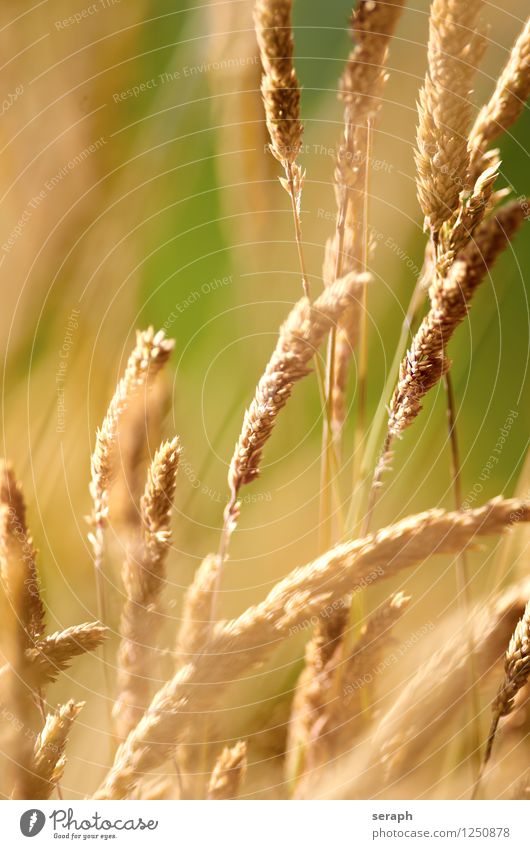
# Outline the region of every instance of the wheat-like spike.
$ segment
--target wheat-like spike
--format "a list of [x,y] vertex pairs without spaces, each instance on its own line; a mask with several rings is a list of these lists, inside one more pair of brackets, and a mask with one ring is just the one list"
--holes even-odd
[[379,0],[359,0],[351,16],[351,32],[355,45],[351,52],[340,80],[339,95],[344,103],[350,108],[356,124],[365,123],[367,116],[372,115],[379,107],[378,99],[385,80],[384,66],[387,58],[388,46],[404,7],[406,0],[394,0],[390,3]]
[[257,477],[263,448],[272,431],[278,415],[290,397],[294,384],[309,373],[309,364],[330,328],[338,321],[358,285],[358,276],[352,274],[342,278],[326,289],[312,305],[307,298],[302,298],[296,305],[281,328],[278,342],[264,373],[258,384],[254,398],[244,417],[243,427],[229,469],[228,482],[234,501],[242,485],[249,483]]
[[505,660],[505,677],[493,705],[493,711],[498,712],[501,717],[506,716],[512,711],[515,697],[520,689],[527,683],[530,672],[530,600],[525,609],[524,615],[518,623],[510,641]]
[[242,676],[249,668],[265,659],[274,647],[325,605],[337,600],[371,582],[395,575],[401,570],[421,562],[434,553],[457,553],[470,546],[477,537],[500,533],[512,524],[530,520],[530,504],[518,499],[494,499],[481,508],[464,512],[448,512],[436,509],[410,517],[366,537],[337,546],[312,563],[297,569],[274,587],[263,602],[249,608],[237,619],[216,624],[206,651],[184,666],[159,690],[141,720],[118,750],[114,764],[95,798],[125,798],[143,774],[162,764],[184,738],[199,712],[209,712],[224,685]]
[[478,16],[483,6],[483,0],[433,0],[429,21],[428,68],[423,87],[420,92],[418,109],[419,117],[416,158],[418,199],[426,221],[435,240],[442,225],[458,209],[460,193],[467,187],[469,156],[467,148],[471,109],[469,96],[474,67],[483,48],[483,40],[479,38],[476,31]]
[[153,378],[167,361],[174,347],[174,342],[166,338],[163,330],[155,333],[151,326],[147,331],[137,331],[136,344],[130,356],[123,376],[120,380],[101,426],[97,431],[95,448],[92,456],[91,467],[92,475],[90,489],[94,503],[93,520],[95,524],[107,518],[104,496],[108,491],[116,473],[115,451],[119,422],[131,401],[141,389],[145,387],[148,380]]
[[232,747],[226,747],[218,758],[213,769],[208,786],[208,800],[228,800],[237,798],[245,775],[247,758],[247,746],[245,742],[240,740]]
[[519,621],[511,638],[505,656],[504,679],[492,704],[492,720],[483,760],[483,768],[487,764],[491,756],[492,749],[500,719],[510,714],[513,710],[515,698],[520,689],[526,684],[530,676],[530,600],[526,606],[523,616]]
[[[298,767],[309,771],[347,751],[362,731],[362,692],[374,679],[377,666],[384,651],[389,650],[391,643],[391,630],[403,614],[410,599],[400,592],[394,595],[369,617],[353,647],[348,657],[344,657],[345,645],[343,640],[333,642],[322,645],[323,633],[319,631],[307,646],[306,653],[306,664],[295,694],[288,749],[292,757],[296,756]],[[338,617],[338,622],[344,624],[342,617]]]
[[148,383],[152,380],[168,360],[174,346],[174,341],[166,339],[164,331],[155,332],[151,326],[145,331],[137,331],[135,346],[128,360],[124,374],[117,386],[102,424],[96,435],[96,442],[91,461],[91,476],[90,489],[93,505],[90,521],[92,528],[89,538],[93,549],[94,559],[97,574],[101,571],[103,552],[103,532],[108,519],[108,504],[109,490],[115,478],[117,470],[116,450],[117,446],[119,426],[125,411],[137,394],[148,387]]
[[292,13],[292,0],[256,0],[254,8],[254,22],[263,71],[261,86],[267,126],[271,142],[270,147],[271,152],[284,168],[285,176],[280,178],[280,183],[290,196],[296,240],[304,293],[308,298],[310,289],[306,270],[302,244],[301,225],[301,197],[305,173],[296,161],[302,144],[303,126],[300,120],[300,89],[293,62],[294,46],[291,21]]
[[[335,187],[338,210],[335,236],[327,243],[324,265],[324,281],[326,285],[343,275],[352,271],[362,272],[364,193],[367,170],[371,166],[368,160],[369,136],[368,127],[372,127],[380,106],[382,89],[387,78],[384,70],[390,41],[403,10],[404,0],[389,4],[378,0],[360,0],[352,13],[351,30],[355,45],[350,54],[339,83],[339,96],[344,104],[344,123],[342,137],[337,149],[335,173]],[[348,374],[353,349],[358,339],[360,314],[359,301],[356,297],[342,316],[331,350],[333,378],[331,388],[331,426],[335,439],[339,436],[345,416],[345,402]]]
[[119,461],[116,478],[111,491],[108,509],[113,518],[114,527],[124,536],[138,529],[140,510],[140,500],[145,484],[145,470],[156,448],[163,439],[162,424],[168,411],[169,394],[167,381],[156,380],[151,386],[148,394],[144,393],[135,397],[124,412],[118,430],[116,454]]
[[489,101],[480,111],[470,133],[471,171],[475,175],[481,170],[483,158],[490,143],[515,123],[521,113],[530,94],[530,17],[522,30],[511,52],[510,57],[498,80],[494,91]]
[[153,647],[157,629],[157,607],[161,590],[165,579],[165,562],[170,543],[171,510],[176,484],[176,478],[181,450],[177,437],[163,443],[155,454],[148,472],[146,487],[140,503],[141,523],[141,538],[131,549],[123,564],[122,577],[126,595],[120,626],[121,642],[118,654],[118,693],[113,710],[118,736],[125,737],[138,721],[150,700],[150,681],[153,676]]
[[501,161],[494,157],[494,162],[480,174],[469,197],[462,199],[459,207],[453,218],[444,224],[439,235],[439,242],[436,253],[436,271],[440,277],[445,277],[459,252],[469,245],[477,227],[483,219],[488,209],[492,208],[494,197],[494,185],[499,172]]
[[[373,121],[379,109],[381,92],[387,77],[384,68],[387,57],[389,43],[402,12],[405,0],[397,0],[393,4],[376,0],[359,0],[351,18],[351,32],[355,45],[350,53],[339,82],[339,97],[345,106],[343,134],[337,152],[335,179],[339,209],[344,191],[350,200],[363,168],[360,159],[365,152],[365,135],[368,121]],[[343,265],[342,273],[352,270]]]
[[[339,82],[339,96],[345,107],[343,135],[337,151],[335,179],[339,202],[343,191],[352,192],[362,171],[360,160],[365,151],[365,146],[362,142],[368,121],[373,121],[379,109],[381,92],[387,77],[384,68],[387,57],[389,43],[402,12],[405,0],[397,0],[393,4],[376,0],[360,0],[351,17],[351,32],[355,45],[350,53]],[[343,268],[343,273],[349,269]]]
[[[92,622],[71,627],[43,638],[36,642],[34,646],[25,650],[26,680],[32,687],[39,688],[56,680],[59,674],[66,669],[74,658],[82,654],[93,651],[102,643],[106,636],[107,630],[97,622]],[[7,685],[12,673],[11,667],[7,664],[0,668],[0,678],[1,686]]]
[[391,401],[388,428],[389,437],[393,439],[412,423],[420,411],[424,396],[442,377],[450,367],[450,361],[446,353],[446,347],[458,325],[465,319],[472,297],[494,262],[524,221],[524,209],[522,204],[514,202],[505,206],[493,217],[486,219],[475,232],[473,240],[459,256],[447,277],[443,278],[437,276],[430,290],[431,308],[423,320],[401,365],[398,383]]
[[44,633],[44,607],[41,599],[36,561],[36,554],[26,521],[26,507],[21,486],[17,481],[12,467],[4,461],[0,462],[0,567],[7,592],[13,606],[13,611],[25,633],[29,646]]
[[[61,672],[67,669],[74,658],[81,655],[96,650],[106,637],[108,631],[98,622],[92,622],[71,627],[38,640],[33,647],[26,649],[24,656],[24,678],[26,685],[32,689],[41,690],[47,685],[55,681]],[[6,664],[0,668],[0,692],[5,688],[14,686],[13,677],[19,674],[10,664]]]
[[254,9],[254,18],[259,49],[263,68],[262,89],[267,125],[271,140],[271,152],[285,166],[295,163],[301,146],[303,129],[300,119],[300,89],[293,63],[294,45],[291,20],[292,12],[292,0],[257,0]]
[[164,577],[164,563],[170,542],[171,513],[176,486],[176,477],[182,448],[178,438],[174,436],[173,440],[164,441],[155,454],[149,469],[146,487],[140,503],[142,525],[144,529],[144,538],[149,558],[149,566],[142,574],[145,585],[145,595],[155,595]]
[[37,686],[55,681],[59,674],[67,668],[75,657],[93,651],[101,645],[107,634],[107,629],[98,622],[91,622],[70,627],[62,631],[58,631],[38,641],[34,647],[28,651],[27,656],[29,667],[29,673]]
[[30,780],[31,794],[26,798],[35,799],[49,799],[52,792],[62,777],[66,763],[65,752],[67,741],[72,725],[84,705],[83,701],[78,704],[72,700],[61,706],[55,713],[47,715],[44,727],[36,740]]
[[204,559],[197,571],[185,597],[182,615],[182,619],[177,638],[176,649],[177,662],[179,666],[183,665],[204,649],[209,638],[212,624],[212,604],[216,588],[220,566],[219,555],[209,554]]

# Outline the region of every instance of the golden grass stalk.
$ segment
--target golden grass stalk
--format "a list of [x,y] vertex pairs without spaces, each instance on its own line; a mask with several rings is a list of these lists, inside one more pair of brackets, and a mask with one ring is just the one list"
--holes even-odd
[[[381,92],[387,77],[384,69],[390,40],[403,10],[404,0],[398,0],[391,4],[385,2],[360,0],[351,17],[351,34],[355,44],[350,53],[339,83],[339,96],[344,105],[344,124],[341,142],[338,146],[335,173],[335,184],[338,208],[337,227],[331,253],[325,263],[332,263],[324,279],[334,280],[351,270],[361,271],[358,245],[363,236],[360,231],[362,204],[362,185],[365,172],[369,166],[366,148],[366,133],[369,122],[373,121],[379,109]],[[351,240],[351,246],[345,251],[345,240]]]
[[511,638],[505,657],[504,678],[492,706],[492,720],[483,760],[483,767],[486,766],[491,756],[492,749],[500,719],[509,715],[513,709],[516,695],[526,684],[530,676],[530,600],[526,606],[523,616],[519,621]]
[[297,303],[280,329],[277,345],[257,386],[254,398],[244,417],[243,426],[229,467],[228,480],[230,491],[230,499],[225,511],[224,537],[220,552],[223,560],[227,544],[238,518],[238,494],[242,486],[251,482],[258,476],[263,449],[272,432],[279,413],[288,401],[295,383],[310,373],[309,364],[330,328],[339,320],[358,284],[358,276],[350,274],[336,282],[325,290],[312,305],[305,296]]
[[257,0],[254,9],[254,18],[258,43],[263,69],[262,88],[267,124],[271,140],[271,150],[274,155],[284,166],[295,162],[301,146],[303,129],[300,119],[300,89],[293,63],[294,43],[292,32],[292,0]]
[[254,8],[254,20],[263,71],[261,86],[267,126],[271,142],[270,149],[275,158],[282,164],[286,177],[280,180],[291,200],[297,246],[302,274],[303,293],[309,298],[309,285],[304,262],[301,240],[300,208],[304,174],[300,166],[296,161],[302,144],[303,126],[300,120],[300,88],[293,62],[294,46],[292,31],[292,0],[256,0]]
[[162,424],[168,411],[169,395],[167,382],[157,379],[150,387],[149,393],[140,395],[133,399],[121,418],[117,436],[116,454],[119,461],[115,480],[112,487],[108,507],[109,513],[113,518],[113,528],[120,536],[137,531],[140,520],[140,500],[145,486],[145,471],[156,449],[163,439]]
[[68,668],[74,658],[83,654],[93,651],[101,645],[106,636],[107,629],[98,622],[91,622],[70,627],[62,631],[56,632],[38,641],[33,649],[29,650],[27,659],[30,667],[34,672],[36,684],[40,686],[55,681],[60,673]]
[[391,3],[378,0],[359,0],[351,18],[351,34],[355,44],[349,56],[340,81],[340,97],[351,112],[356,124],[365,124],[368,116],[374,117],[380,105],[381,90],[387,78],[384,69],[387,57],[389,43],[403,10],[406,0],[395,0]]
[[152,327],[145,331],[137,331],[136,344],[128,360],[124,374],[117,386],[103,422],[96,435],[96,441],[91,460],[91,473],[90,492],[93,504],[92,513],[89,520],[92,527],[89,540],[92,545],[98,590],[100,616],[103,620],[103,601],[101,583],[101,571],[103,563],[103,534],[108,518],[108,504],[110,487],[115,479],[118,467],[116,453],[119,427],[125,412],[133,400],[142,391],[146,391],[149,383],[166,363],[174,347],[174,342],[166,338],[163,331],[155,332]]
[[[36,642],[33,648],[26,649],[24,657],[25,669],[25,679],[28,685],[35,689],[43,688],[48,684],[54,682],[62,671],[66,670],[74,658],[88,652],[94,651],[104,641],[106,634],[106,629],[97,622],[93,622],[70,627],[61,632],[57,632]],[[9,686],[13,669],[7,664],[0,668],[0,688]]]
[[[106,630],[98,623],[88,623],[46,636],[43,604],[40,595],[36,554],[26,522],[26,509],[22,491],[10,466],[3,463],[0,479],[0,564],[8,608],[3,630],[12,631],[10,643],[2,653],[8,663],[0,669],[0,685],[12,717],[5,749],[11,762],[11,791],[16,798],[48,798],[37,794],[51,792],[61,770],[60,763],[69,726],[77,714],[79,706],[70,703],[54,717],[48,717],[33,752],[34,731],[39,727],[38,708],[44,721],[43,691],[69,664],[74,657],[96,648],[102,642]],[[56,773],[47,773],[53,759],[51,751],[52,742],[58,752]],[[59,741],[64,730],[63,744]]]
[[272,649],[326,604],[333,602],[371,582],[395,575],[403,569],[422,562],[433,553],[456,553],[472,544],[477,537],[500,533],[516,522],[530,521],[530,504],[516,499],[499,499],[487,503],[484,507],[464,512],[448,512],[436,509],[413,516],[361,539],[338,545],[312,563],[297,569],[274,587],[263,602],[249,608],[237,619],[215,624],[207,649],[183,667],[159,690],[141,720],[118,750],[114,763],[95,798],[125,798],[134,787],[140,776],[165,762],[202,712],[208,713],[226,684],[240,677],[255,664],[264,660]]
[[386,435],[373,475],[363,526],[364,532],[368,530],[380,489],[383,473],[390,460],[394,441],[415,419],[421,410],[423,399],[429,390],[434,387],[447,372],[451,364],[446,352],[447,345],[456,329],[465,319],[473,295],[496,261],[525,220],[524,204],[514,200],[481,222],[474,232],[473,236],[445,276],[435,274],[429,292],[431,306],[415,334],[412,344],[400,365],[398,381],[390,401]]
[[204,559],[196,573],[192,583],[187,591],[184,602],[181,622],[177,638],[176,648],[177,664],[181,667],[204,649],[209,639],[212,623],[212,605],[216,588],[220,564],[218,555],[209,554]]
[[69,734],[73,724],[84,704],[71,700],[59,708],[55,713],[47,715],[45,724],[35,743],[34,757],[31,766],[30,795],[26,798],[35,799],[49,799],[53,791],[62,777],[66,763],[65,750]]
[[460,255],[446,278],[436,277],[430,289],[431,308],[425,317],[401,366],[399,380],[391,402],[388,430],[391,440],[412,424],[421,409],[422,400],[430,389],[437,383],[449,368],[451,363],[446,353],[447,345],[456,329],[466,318],[472,297],[499,255],[524,221],[524,208],[519,202],[512,202],[484,221],[475,232],[473,240]]
[[[324,271],[325,285],[351,271],[366,272],[367,190],[367,178],[370,167],[370,130],[379,109],[382,89],[387,78],[384,70],[390,41],[403,10],[404,0],[393,3],[360,1],[352,13],[351,32],[355,46],[351,51],[339,83],[339,96],[344,105],[344,125],[342,138],[337,151],[335,174],[335,186],[338,210],[335,235],[327,246]],[[328,349],[327,376],[326,380],[329,409],[330,433],[324,433],[324,444],[327,451],[331,451],[331,440],[337,446],[345,416],[345,401],[349,364],[360,333],[359,322],[361,318],[361,330],[365,332],[366,284],[359,287],[358,298],[353,299],[336,330],[331,331]]]
[[511,52],[510,57],[497,82],[493,93],[489,101],[481,110],[470,133],[471,172],[476,175],[483,167],[486,150],[492,141],[512,126],[519,117],[530,94],[530,17],[522,30]]
[[306,665],[301,677],[293,704],[293,726],[288,745],[288,751],[295,756],[300,771],[307,772],[347,752],[363,729],[363,691],[375,681],[377,670],[385,651],[390,651],[392,642],[391,631],[403,614],[410,599],[402,593],[396,593],[369,617],[351,651],[346,656],[344,640],[335,642],[330,649],[329,644],[318,646],[322,638],[319,633],[309,643],[306,652]]
[[121,642],[118,654],[118,693],[113,710],[117,733],[120,738],[126,737],[142,715],[150,699],[150,682],[153,676],[153,650],[158,626],[157,611],[160,593],[165,579],[165,562],[170,543],[171,510],[176,484],[176,477],[181,449],[178,438],[163,443],[155,454],[150,467],[145,489],[140,505],[142,533],[137,545],[133,545],[123,565],[122,576],[126,597],[122,612],[120,626]]
[[419,96],[419,117],[416,158],[418,199],[435,243],[442,224],[457,210],[461,193],[467,186],[469,159],[467,146],[471,115],[470,90],[473,73],[485,43],[476,31],[478,18],[484,0],[473,0],[463,3],[458,0],[432,0],[429,22],[428,67],[424,83]]
[[246,769],[246,762],[247,746],[244,741],[239,741],[232,747],[225,747],[215,764],[208,786],[208,800],[220,800],[237,799]]

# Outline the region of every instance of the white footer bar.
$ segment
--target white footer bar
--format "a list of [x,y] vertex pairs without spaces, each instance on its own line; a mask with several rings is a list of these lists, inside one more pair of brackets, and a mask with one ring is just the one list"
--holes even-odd
[[45,847],[76,844],[123,847],[181,847],[187,849],[218,847],[233,849],[282,849],[286,848],[321,849],[338,844],[345,849],[363,849],[367,847],[464,847],[529,849],[528,802],[473,802],[439,801],[403,802],[342,801],[296,802],[262,801],[218,802],[106,802],[80,801],[69,802],[3,802],[0,811],[2,826],[1,845],[9,848],[22,846]]

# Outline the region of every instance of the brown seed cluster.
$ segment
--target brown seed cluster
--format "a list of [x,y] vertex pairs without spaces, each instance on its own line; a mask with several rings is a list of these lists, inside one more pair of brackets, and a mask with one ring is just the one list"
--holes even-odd
[[430,291],[431,307],[423,320],[401,365],[399,379],[391,402],[388,429],[391,438],[396,437],[413,422],[421,409],[423,399],[429,390],[436,385],[451,365],[446,350],[453,333],[466,317],[474,293],[493,265],[496,259],[524,221],[524,207],[518,202],[510,202],[494,216],[485,220],[476,230],[473,240],[459,256],[447,277],[436,277]]
[[293,63],[294,45],[292,33],[292,0],[257,0],[254,11],[255,26],[263,69],[261,88],[265,107],[266,120],[271,140],[271,152],[285,166],[294,164],[301,149],[303,128],[300,119],[300,89]]
[[245,415],[243,426],[229,469],[228,481],[233,497],[237,496],[240,488],[258,476],[263,449],[271,434],[279,413],[291,395],[294,384],[308,374],[310,361],[317,352],[327,332],[336,324],[349,302],[358,285],[357,275],[349,275],[327,288],[312,305],[307,298],[302,298],[294,308],[281,328],[277,345],[256,389],[255,397]]

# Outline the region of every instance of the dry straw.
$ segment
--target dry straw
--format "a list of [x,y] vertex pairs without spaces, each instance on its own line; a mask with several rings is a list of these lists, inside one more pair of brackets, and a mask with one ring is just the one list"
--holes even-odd
[[303,129],[300,119],[300,89],[293,64],[294,44],[292,32],[292,3],[288,0],[257,0],[254,11],[254,17],[258,42],[263,68],[262,88],[267,124],[271,139],[271,151],[286,169],[295,162],[301,147]]
[[225,747],[215,764],[208,786],[208,800],[228,800],[237,798],[245,775],[246,766],[247,747],[245,741],[239,741],[232,747]]
[[340,97],[351,112],[351,117],[357,125],[365,123],[368,116],[374,116],[380,105],[379,100],[386,77],[384,66],[386,62],[389,44],[405,5],[405,0],[393,0],[393,2],[383,2],[379,0],[361,0],[352,14],[351,23],[351,32],[355,45],[350,54],[340,81]]
[[471,544],[477,537],[500,533],[515,522],[530,521],[530,505],[517,499],[495,499],[481,508],[464,512],[447,512],[437,509],[413,516],[367,537],[337,546],[314,562],[297,569],[276,585],[263,602],[250,608],[235,620],[216,624],[207,650],[183,667],[159,690],[142,719],[118,750],[114,764],[96,797],[101,799],[124,798],[131,792],[142,775],[164,763],[202,713],[208,713],[226,684],[240,677],[255,664],[265,659],[273,648],[326,604],[337,601],[369,580],[373,582],[396,574],[401,570],[421,562],[434,553],[458,553]]
[[118,736],[124,738],[138,721],[150,700],[151,690],[150,683],[153,677],[153,653],[159,620],[157,615],[160,595],[165,579],[165,562],[170,543],[171,510],[181,449],[178,438],[163,443],[155,454],[149,469],[147,483],[140,503],[141,537],[133,544],[123,565],[122,576],[126,597],[122,612],[120,627],[121,642],[118,654],[118,692],[113,711]]

